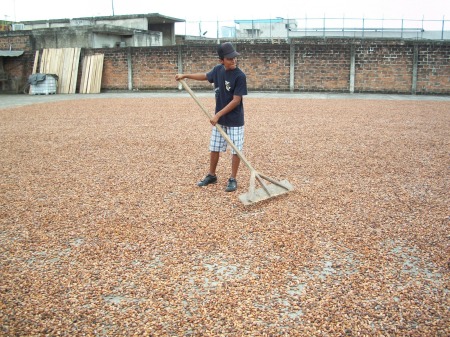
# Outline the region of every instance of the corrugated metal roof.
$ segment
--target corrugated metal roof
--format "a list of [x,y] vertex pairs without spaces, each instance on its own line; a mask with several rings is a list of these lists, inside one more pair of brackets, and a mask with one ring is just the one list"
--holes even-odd
[[20,56],[25,52],[23,51],[18,51],[4,50],[0,50],[0,57],[16,57]]

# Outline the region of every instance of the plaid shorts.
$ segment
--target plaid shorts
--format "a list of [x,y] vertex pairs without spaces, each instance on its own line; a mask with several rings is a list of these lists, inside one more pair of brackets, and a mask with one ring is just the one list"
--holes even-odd
[[[242,151],[243,146],[244,142],[244,126],[237,127],[233,127],[221,126],[222,128],[229,137],[238,150]],[[226,152],[227,147],[228,143],[215,126],[213,127],[210,140],[210,146],[209,148],[211,152]],[[231,146],[231,154],[237,154],[232,147]]]

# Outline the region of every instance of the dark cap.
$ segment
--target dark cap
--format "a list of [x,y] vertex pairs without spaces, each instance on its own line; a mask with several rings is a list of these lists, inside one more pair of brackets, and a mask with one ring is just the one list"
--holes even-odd
[[236,51],[233,46],[230,42],[225,42],[219,46],[217,50],[219,57],[219,58],[223,59],[224,58],[233,58],[238,56],[241,55],[237,52]]

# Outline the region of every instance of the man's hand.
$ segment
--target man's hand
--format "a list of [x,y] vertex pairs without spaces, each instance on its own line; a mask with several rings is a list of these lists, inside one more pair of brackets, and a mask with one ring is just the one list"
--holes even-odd
[[211,125],[215,126],[218,122],[219,118],[219,116],[215,115],[214,116],[211,120],[210,118],[210,121]]
[[184,75],[185,74],[176,74],[175,79],[178,81],[185,78]]

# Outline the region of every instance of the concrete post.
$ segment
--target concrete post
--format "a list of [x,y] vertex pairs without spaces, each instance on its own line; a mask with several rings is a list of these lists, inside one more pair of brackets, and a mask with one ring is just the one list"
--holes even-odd
[[[180,44],[178,47],[178,55],[177,59],[178,73],[181,74],[183,73],[183,69],[182,52],[182,47]],[[178,84],[178,90],[180,90],[180,92],[183,88],[181,83],[179,81]]]
[[290,40],[290,83],[289,81],[290,92],[294,92],[295,86],[295,44]]
[[411,94],[414,95],[417,93],[417,80],[418,60],[418,45],[414,45],[413,58],[413,62],[412,79],[412,83]]
[[133,76],[132,71],[133,73],[132,66],[131,47],[128,47],[127,50],[127,56],[128,74],[128,90],[131,91],[133,90]]
[[349,90],[350,93],[354,93],[355,81],[355,58],[356,50],[355,45],[351,45],[351,55],[350,72],[349,87],[350,85]]

